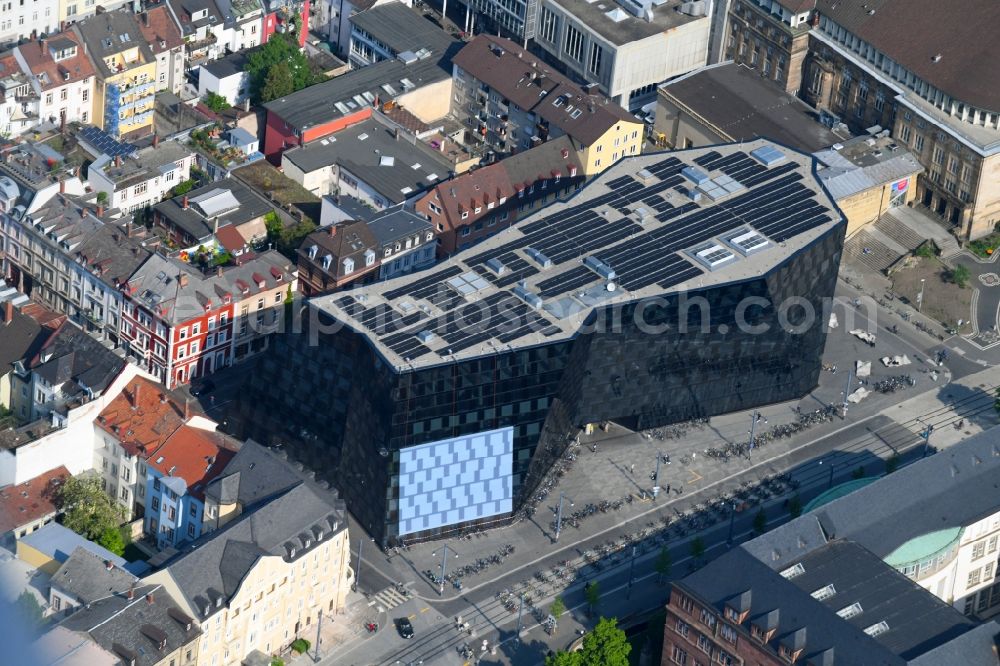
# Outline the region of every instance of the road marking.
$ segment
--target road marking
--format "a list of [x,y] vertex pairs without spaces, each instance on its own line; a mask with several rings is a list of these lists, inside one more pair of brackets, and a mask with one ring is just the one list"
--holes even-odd
[[431,609],[429,608],[431,607],[424,607],[418,612],[422,613],[426,612]]
[[686,483],[691,484],[695,483],[700,480],[704,477],[698,474],[693,470],[689,470],[691,473],[693,478],[689,479]]
[[416,614],[410,614],[407,618],[411,620],[416,618]]

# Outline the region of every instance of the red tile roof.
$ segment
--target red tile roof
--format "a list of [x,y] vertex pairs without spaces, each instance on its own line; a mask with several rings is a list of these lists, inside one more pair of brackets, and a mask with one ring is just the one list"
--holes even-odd
[[[51,36],[46,40],[29,42],[18,47],[19,52],[34,75],[39,78],[43,90],[53,89],[94,76],[95,71],[89,59],[75,34],[68,30]],[[50,46],[65,41],[71,42],[77,46],[76,56],[57,62],[53,58]]]
[[98,416],[97,425],[120,441],[129,454],[147,458],[157,451],[188,419],[185,414],[192,415],[198,413],[193,405],[182,401],[160,384],[137,376]]
[[220,228],[216,234],[216,238],[220,244],[224,247],[226,251],[232,254],[243,250],[247,247],[247,243],[238,231],[235,225],[227,225]]
[[56,513],[55,499],[57,488],[71,475],[65,466],[60,466],[52,470],[19,484],[10,485],[0,488],[0,535],[22,526]]
[[181,46],[183,40],[180,30],[170,15],[166,3],[148,8],[144,11],[139,13],[136,18],[144,38],[155,55]]
[[207,484],[219,475],[236,453],[239,443],[223,434],[186,425],[176,430],[156,453],[150,457],[148,464],[159,471],[165,476],[183,479],[188,487],[188,493],[200,500],[204,500],[204,490]]

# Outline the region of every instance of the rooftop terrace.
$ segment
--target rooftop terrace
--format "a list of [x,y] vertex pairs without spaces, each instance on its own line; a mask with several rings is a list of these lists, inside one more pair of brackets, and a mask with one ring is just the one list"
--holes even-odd
[[312,299],[312,305],[368,338],[382,357],[399,371],[498,352],[504,348],[529,347],[574,337],[588,316],[597,308],[667,293],[702,288],[761,276],[843,220],[838,210],[815,177],[815,159],[762,140],[751,142],[632,157],[619,162],[566,201],[557,202],[433,268],[407,277]]

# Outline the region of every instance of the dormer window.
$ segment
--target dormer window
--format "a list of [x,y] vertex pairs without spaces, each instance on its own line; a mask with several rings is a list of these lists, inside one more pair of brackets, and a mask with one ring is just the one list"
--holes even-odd
[[346,275],[352,273],[354,270],[354,263],[353,259],[349,258],[345,258],[342,263],[345,276]]
[[315,245],[313,245],[308,248],[308,255],[309,259],[315,259],[316,255],[318,251],[318,247]]
[[365,252],[365,265],[370,267],[370,266],[374,265],[375,260],[376,256],[375,252],[370,249]]
[[323,257],[322,262],[322,266],[324,270],[329,270],[332,262],[332,256],[328,254]]
[[426,241],[429,242],[433,240],[433,232],[427,232],[425,238]]
[[392,251],[392,249],[388,247],[384,249],[384,255],[385,257],[389,257],[391,255]]

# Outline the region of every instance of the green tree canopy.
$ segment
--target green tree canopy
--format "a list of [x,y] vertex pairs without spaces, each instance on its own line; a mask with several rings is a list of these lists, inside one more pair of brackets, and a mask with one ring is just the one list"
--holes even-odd
[[97,543],[111,552],[119,556],[123,555],[127,544],[122,529],[118,528],[108,528],[97,538]]
[[231,106],[225,97],[214,92],[209,92],[204,99],[206,106],[211,110],[217,113],[224,111]]
[[582,666],[582,656],[580,652],[565,652],[561,651],[545,658],[545,666]]
[[591,611],[592,613],[600,601],[600,589],[599,584],[596,580],[588,583],[584,589],[585,598]]
[[631,650],[631,645],[628,641],[625,632],[617,627],[617,621],[613,618],[601,618],[593,630],[584,638],[580,662],[580,666],[628,666],[629,662],[628,657]]
[[250,81],[251,97],[258,102],[272,100],[313,84],[316,80],[308,61],[290,35],[280,33],[271,36],[267,43],[248,57],[246,68]]
[[960,265],[956,265],[951,271],[951,279],[957,286],[964,289],[970,278],[970,273],[967,267]]
[[57,500],[58,507],[64,512],[63,521],[64,526],[91,540],[103,539],[109,530],[118,531],[126,516],[126,508],[102,489],[99,478],[94,475],[70,477],[61,487]]
[[553,617],[558,618],[564,614],[566,610],[565,604],[561,596],[557,596],[553,601],[550,607],[550,613]]
[[672,557],[667,547],[662,547],[655,563],[655,570],[658,575],[658,582],[662,585],[665,577],[670,573],[672,566]]

